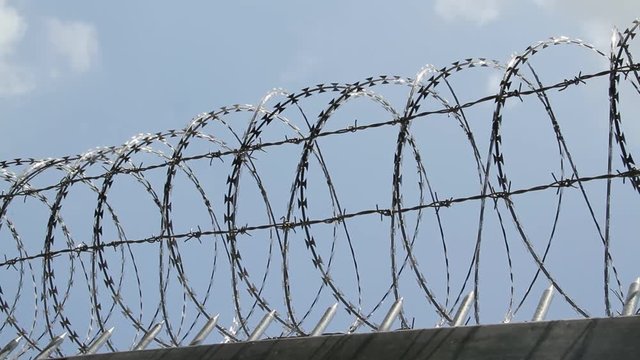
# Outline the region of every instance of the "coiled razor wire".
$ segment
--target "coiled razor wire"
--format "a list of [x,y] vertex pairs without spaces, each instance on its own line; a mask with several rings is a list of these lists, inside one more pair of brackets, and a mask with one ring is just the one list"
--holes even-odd
[[[18,334],[25,339],[21,355],[41,349],[51,338],[64,331],[80,352],[104,330],[115,325],[117,335],[107,343],[111,351],[127,350],[155,323],[164,322],[163,333],[156,338],[158,346],[182,346],[216,312],[227,317],[216,326],[222,342],[246,339],[262,315],[276,309],[277,336],[306,336],[328,304],[337,301],[347,320],[340,332],[373,330],[389,304],[402,296],[414,299],[400,314],[402,329],[421,324],[441,326],[450,322],[465,293],[475,291],[473,323],[480,323],[485,308],[506,322],[516,319],[520,309],[535,300],[534,292],[550,283],[560,295],[564,306],[583,318],[600,313],[614,317],[624,304],[623,282],[638,274],[619,271],[611,248],[614,239],[635,244],[638,235],[615,231],[614,212],[640,213],[635,209],[617,211],[615,191],[636,205],[640,173],[634,161],[630,142],[623,129],[620,90],[626,87],[632,95],[640,93],[640,65],[633,60],[630,45],[640,26],[637,19],[630,28],[613,34],[611,51],[603,52],[578,39],[555,37],[526,48],[506,64],[483,58],[466,59],[440,69],[428,65],[413,78],[381,75],[353,83],[320,84],[292,93],[279,89],[268,93],[257,105],[231,105],[198,116],[184,129],[136,136],[122,146],[101,148],[79,155],[45,159],[22,158],[0,161],[0,237],[2,249],[0,291],[1,335],[8,339]],[[538,104],[550,122],[560,170],[548,181],[515,188],[509,170],[504,116],[513,102]],[[608,83],[608,119],[606,171],[581,170],[573,150],[551,99],[578,87],[592,88]],[[563,268],[549,266],[563,215],[563,200],[571,196],[591,224],[584,224],[597,237],[600,259],[584,258],[578,253],[557,255],[569,267],[573,260],[598,264],[601,278],[573,280],[601,287],[602,305],[586,307],[580,291],[557,275]],[[339,178],[358,176],[347,168],[336,175],[323,142],[339,147],[339,152],[358,153],[355,138],[363,136],[376,148],[381,134],[394,138],[388,165],[361,154],[357,162],[385,170],[390,192],[385,204],[346,210],[352,194],[341,191]],[[455,192],[442,197],[428,159],[434,151],[425,149],[420,125],[444,120],[461,128],[465,139],[454,145],[470,155],[468,163],[449,161],[452,168],[472,165],[476,182],[473,193]],[[587,73],[577,70],[560,81],[544,83],[532,61],[558,47],[580,47],[609,68]],[[543,197],[551,194],[554,205],[551,230],[544,240],[525,225],[532,214],[515,207],[523,196]],[[464,100],[465,87],[457,87],[454,79],[477,69],[502,74],[496,93]],[[449,212],[464,206],[473,206],[470,249],[462,251],[451,231],[463,220],[447,220]],[[483,263],[498,261],[504,262],[501,276],[482,276]],[[384,192],[363,179],[354,186],[371,196]],[[502,239],[500,254],[482,252],[491,237]],[[344,110],[357,103],[377,109],[372,115]],[[507,292],[483,291],[483,286],[506,281]],[[367,228],[380,221],[388,232],[376,231],[374,240]],[[452,264],[456,252],[465,252],[466,260]],[[596,184],[605,184],[604,195],[593,195]],[[43,227],[37,218],[47,219],[44,235],[37,232]],[[506,306],[495,310],[496,297]],[[575,250],[585,246],[573,238]],[[127,189],[118,194],[118,184]]]

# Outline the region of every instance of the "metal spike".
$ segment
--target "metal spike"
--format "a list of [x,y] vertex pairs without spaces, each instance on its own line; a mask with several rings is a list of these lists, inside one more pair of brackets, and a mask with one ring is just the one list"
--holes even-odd
[[275,315],[276,311],[272,309],[272,311],[266,314],[255,329],[254,330],[250,336],[247,341],[255,341],[259,339],[260,337],[264,332],[272,321]]
[[378,328],[378,332],[384,332],[389,330],[400,312],[402,308],[403,298],[399,297],[394,303],[389,310],[387,314],[382,322]]
[[465,296],[452,322],[452,326],[459,326],[463,325],[466,319],[466,316],[474,299],[474,294],[473,290],[467,295]]
[[49,344],[34,358],[34,360],[38,360],[45,359],[49,358],[49,355],[59,347],[64,340],[64,339],[67,334],[66,332],[62,334],[53,338]]
[[143,337],[139,342],[132,350],[135,351],[144,350],[149,344],[154,339],[161,329],[164,322],[163,320],[162,322],[155,324]]
[[327,309],[318,323],[310,334],[310,336],[320,336],[333,318],[335,314],[337,309],[338,303],[334,303],[331,307],[327,308]]
[[6,359],[11,352],[17,347],[19,343],[22,338],[22,336],[18,336],[18,337],[12,340],[3,347],[0,351],[0,360],[2,360]]
[[349,328],[348,329],[346,333],[348,334],[352,334],[353,333],[363,324],[363,320],[357,317],[356,318]]
[[216,326],[219,318],[219,314],[218,314],[213,317],[210,318],[203,327],[194,338],[189,345],[191,346],[200,345],[206,338]]
[[640,277],[638,277],[629,287],[626,300],[623,308],[622,315],[625,316],[630,316],[634,314],[636,310],[636,307],[638,296],[640,293]]
[[531,321],[535,322],[544,320],[546,316],[549,307],[553,298],[554,292],[554,288],[551,284],[543,293],[540,299],[537,307]]
[[102,333],[96,340],[92,342],[84,353],[86,355],[91,354],[95,354],[108,340],[111,336],[114,329],[114,327],[111,327],[111,328]]

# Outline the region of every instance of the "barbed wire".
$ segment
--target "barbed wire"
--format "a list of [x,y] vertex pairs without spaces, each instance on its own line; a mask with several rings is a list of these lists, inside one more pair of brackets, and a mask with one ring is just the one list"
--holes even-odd
[[226,230],[204,230],[200,229],[168,236],[152,236],[142,239],[115,240],[94,245],[81,244],[73,248],[67,248],[21,257],[17,257],[0,261],[0,267],[12,267],[20,263],[38,259],[51,258],[72,253],[78,254],[111,248],[115,248],[125,245],[155,243],[166,240],[180,240],[187,241],[213,235],[229,235],[248,234],[253,231],[260,230],[291,230],[309,225],[338,223],[355,217],[375,215],[382,217],[391,217],[395,215],[396,211],[401,213],[410,212],[431,208],[437,209],[442,208],[447,208],[455,204],[471,201],[484,200],[490,199],[495,201],[500,200],[509,200],[512,196],[551,189],[570,188],[575,188],[576,184],[599,180],[616,179],[625,179],[640,175],[639,168],[625,172],[570,179],[557,180],[547,184],[505,192],[494,192],[459,198],[450,198],[429,203],[410,207],[405,207],[399,210],[384,208],[367,209],[355,212],[343,213],[335,216],[319,219],[311,219],[306,221],[280,222],[251,226],[249,225],[238,228]]
[[[419,308],[405,308],[400,316],[401,328],[412,327],[418,315],[439,325],[448,324],[466,291],[475,291],[473,323],[481,323],[481,305],[491,308],[482,290],[481,255],[489,237],[502,238],[506,260],[508,298],[502,321],[511,321],[530,298],[531,291],[542,282],[550,283],[562,297],[563,303],[582,317],[591,313],[550,262],[551,245],[559,227],[562,204],[572,196],[580,200],[600,244],[604,314],[614,316],[624,299],[623,280],[627,276],[613,260],[611,241],[617,223],[612,220],[613,194],[623,188],[640,194],[640,174],[622,125],[620,91],[625,83],[640,95],[640,64],[633,61],[630,45],[640,26],[637,19],[629,29],[615,33],[608,54],[578,39],[555,37],[528,47],[505,64],[484,58],[466,59],[440,69],[427,65],[413,78],[383,75],[348,84],[320,84],[292,93],[276,88],[255,105],[231,105],[195,117],[186,128],[136,136],[123,145],[96,149],[83,154],[45,159],[20,158],[0,162],[0,238],[4,258],[1,262],[0,311],[4,316],[0,333],[17,333],[26,340],[20,354],[42,349],[43,341],[64,330],[80,352],[110,326],[128,324],[132,332],[107,344],[112,351],[127,349],[155,323],[164,321],[164,333],[155,340],[162,346],[181,346],[214,312],[226,312],[235,325],[217,324],[218,335],[232,342],[247,338],[264,312],[272,312],[280,325],[279,336],[306,336],[327,302],[336,300],[349,319],[348,332],[376,329],[382,305],[410,294],[424,299]],[[503,115],[508,102],[530,100],[542,107],[551,124],[560,172],[551,174],[553,180],[512,189],[512,175],[507,176]],[[608,119],[607,170],[584,176],[549,97],[563,95],[575,88],[595,86],[597,81],[608,81]],[[336,157],[328,143],[345,152],[357,152],[350,142],[363,134],[378,142],[377,128],[394,135],[389,202],[346,211],[352,195],[340,190],[342,183],[327,159]],[[444,115],[464,132],[459,151],[470,153],[467,163],[450,159],[451,167],[472,166],[476,190],[470,193],[439,197],[420,132],[412,130]],[[609,62],[609,69],[574,74],[546,85],[530,60],[556,46],[581,48]],[[545,197],[549,192],[554,200],[552,229],[541,251],[525,221],[531,215],[516,208],[516,200],[531,195]],[[454,77],[478,67],[502,73],[497,92],[461,101],[464,90],[455,87]],[[477,219],[470,251],[450,241],[446,213],[467,205],[477,206]],[[375,266],[377,275],[365,259],[380,250],[364,243],[377,217],[387,229],[386,244],[388,267]],[[476,111],[492,108],[488,139],[482,138]],[[348,112],[355,98],[376,108],[375,115]],[[90,227],[75,224],[87,216],[73,212],[88,203],[93,214]],[[355,186],[368,195],[382,192],[365,179]],[[45,233],[38,236],[37,223],[30,223],[44,207]],[[594,200],[592,186],[605,183],[605,200]],[[442,251],[442,266],[435,270],[434,251]],[[453,264],[456,253],[469,254],[471,259]],[[377,160],[360,156],[359,161],[378,168]],[[150,200],[146,206],[137,204],[140,192]],[[614,168],[614,153],[619,152],[622,168]],[[125,177],[144,190],[131,191]],[[186,185],[193,189],[188,196],[177,191]],[[291,179],[282,167],[291,162]],[[486,156],[481,155],[480,144],[488,146]],[[345,118],[358,120],[338,126]],[[119,182],[127,191],[117,194]],[[427,241],[438,242],[424,251]],[[420,232],[433,231],[427,240]],[[309,116],[319,106],[318,116]]]

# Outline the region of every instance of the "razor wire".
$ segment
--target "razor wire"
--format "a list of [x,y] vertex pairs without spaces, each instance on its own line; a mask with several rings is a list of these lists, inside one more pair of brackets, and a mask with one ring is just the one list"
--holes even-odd
[[[420,316],[439,326],[452,323],[454,311],[467,291],[475,291],[473,323],[480,324],[485,295],[480,274],[490,215],[504,246],[509,297],[503,319],[510,322],[530,298],[537,284],[547,281],[561,296],[564,303],[581,317],[590,317],[589,311],[547,265],[565,197],[577,193],[601,243],[602,296],[605,316],[614,316],[623,305],[625,275],[619,272],[611,252],[613,189],[624,186],[640,194],[640,171],[636,166],[622,120],[620,89],[626,84],[640,94],[640,64],[633,61],[630,45],[640,26],[637,19],[630,28],[613,34],[611,50],[605,53],[578,39],[557,36],[528,47],[505,64],[485,58],[469,58],[439,69],[428,65],[413,78],[383,75],[352,83],[319,84],[293,93],[280,89],[271,91],[256,105],[231,105],[196,116],[185,129],[138,135],[121,146],[100,148],[78,155],[44,159],[22,158],[0,161],[0,236],[5,254],[0,263],[0,310],[3,315],[0,333],[20,334],[25,341],[21,354],[40,349],[61,330],[81,352],[110,326],[131,327],[134,342],[154,324],[163,321],[165,331],[155,339],[160,346],[182,346],[200,325],[222,309],[210,305],[223,298],[233,318],[233,326],[217,325],[216,330],[228,342],[248,338],[262,313],[274,311],[280,336],[307,336],[328,299],[336,301],[350,320],[346,332],[374,330],[384,305],[405,296],[408,279],[414,283],[415,297],[422,297],[421,308],[405,308],[400,315],[402,328],[410,328]],[[350,138],[367,135],[379,129],[395,136],[389,184],[391,190],[388,204],[348,211],[322,142],[328,139],[349,144]],[[504,114],[510,102],[534,102],[541,106],[551,124],[561,172],[547,182],[513,189],[507,169],[508,152],[503,147]],[[608,82],[608,143],[606,172],[586,175],[580,170],[550,98],[570,89],[595,86],[599,80]],[[441,115],[461,128],[465,140],[458,145],[470,150],[478,193],[442,197],[430,180],[432,176],[417,134],[411,128]],[[378,221],[388,225],[388,234],[377,234],[388,247],[389,269],[378,269],[391,280],[374,300],[366,299],[360,250],[356,250],[363,221]],[[552,48],[578,47],[609,63],[609,68],[593,72],[572,74],[557,82],[545,83],[531,61]],[[451,246],[443,211],[472,203],[478,207],[472,255],[464,267],[451,268]],[[534,243],[516,203],[521,196],[553,194],[555,207],[552,230],[541,252]],[[149,212],[157,224],[139,236],[127,235],[140,230],[126,223],[113,191],[125,176],[149,199]],[[498,92],[463,102],[452,79],[476,68],[501,73]],[[443,260],[443,291],[434,290],[434,274],[420,265],[425,251],[418,251],[427,211],[432,214]],[[93,214],[88,237],[79,240],[65,212],[80,205],[67,199],[80,189],[90,192],[88,203]],[[333,125],[356,98],[378,108],[385,115],[361,124]],[[207,220],[185,226],[184,214],[175,209],[184,183],[192,187]],[[46,228],[42,241],[20,226],[20,209],[45,208]],[[291,169],[262,169],[262,159],[286,147],[286,157],[298,150]],[[493,109],[490,118],[479,119],[488,133],[486,156],[479,145],[483,134],[471,128],[472,111],[485,105]],[[247,180],[254,188],[255,208],[263,207],[262,221],[243,222]],[[521,244],[535,270],[533,276],[516,276],[515,244]],[[195,258],[209,269],[197,280],[189,269],[197,266],[184,259],[190,247],[209,247]],[[307,284],[296,274],[299,258],[307,262],[318,284]],[[249,238],[266,246],[266,252],[256,255],[242,249]],[[266,179],[275,175],[289,193],[275,194]],[[131,338],[107,343],[112,351],[130,349]],[[590,185],[605,183],[605,199],[594,199]],[[382,95],[387,87],[402,92],[405,97],[397,102]],[[328,215],[319,215],[313,204],[320,196],[326,204]],[[153,275],[148,271],[147,256],[139,252],[154,253]],[[158,288],[150,294],[145,284],[152,275]],[[344,272],[354,279],[352,286],[343,286]],[[414,177],[415,192],[407,197],[410,177]],[[89,309],[86,315],[78,316],[79,303]],[[596,208],[598,202],[604,202],[604,220]],[[412,176],[407,175],[407,164],[416,165]],[[263,271],[254,272],[257,255]],[[327,187],[321,193],[312,185],[320,183]],[[276,277],[280,287],[274,290],[271,279]],[[358,114],[359,119],[372,117],[367,114]],[[622,166],[613,160],[618,153]]]

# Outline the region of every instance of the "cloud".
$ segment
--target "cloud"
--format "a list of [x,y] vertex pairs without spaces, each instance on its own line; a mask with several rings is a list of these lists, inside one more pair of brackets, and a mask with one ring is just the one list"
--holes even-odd
[[506,0],[436,0],[434,7],[437,14],[445,19],[449,21],[459,19],[474,22],[480,26],[495,20],[499,17],[502,7]]
[[34,86],[31,74],[24,68],[11,59],[15,53],[17,47],[22,40],[27,29],[27,25],[25,21],[15,8],[10,7],[5,0],[0,0],[0,97],[21,94],[30,91]]
[[52,48],[54,53],[66,60],[72,70],[81,73],[88,71],[95,62],[97,58],[99,49],[96,30],[92,25],[78,21],[70,21],[66,22],[56,19],[50,19],[46,22],[48,41]]
[[[638,0],[529,0],[549,15],[557,15],[565,21],[570,21],[578,24],[589,38],[587,39],[602,48],[602,46],[608,47],[611,36],[611,29],[615,26],[623,29],[629,26],[636,16],[640,15],[640,8]],[[459,20],[473,22],[482,25],[499,19],[505,7],[509,2],[505,0],[435,0],[434,9],[437,14],[446,20]]]
[[633,21],[632,17],[637,15],[639,8],[637,0],[611,0],[607,1],[595,0],[533,0],[537,5],[547,10],[556,10],[561,11],[565,14],[573,16],[598,18],[605,19],[624,19],[628,22]]
[[[61,60],[74,72],[81,73],[87,72],[97,60],[99,50],[96,30],[92,25],[78,21],[63,21],[53,18],[48,19],[43,22],[33,22],[37,29],[29,32],[29,38],[26,37],[28,28],[26,17],[15,8],[9,5],[8,0],[0,0],[0,97],[8,97],[27,93],[36,88],[36,83],[42,83],[42,73],[54,74],[50,78],[59,78],[61,73],[58,69],[50,68],[57,58]],[[49,46],[52,51],[43,53],[41,58],[36,59],[27,57],[20,49],[29,39],[36,42],[44,40]],[[44,34],[39,30],[43,30],[44,25],[45,37],[37,36]]]
[[23,19],[14,8],[12,8],[7,5],[5,0],[0,0],[0,56],[5,56],[13,52],[16,44],[21,40],[26,30],[26,24]]
[[622,30],[629,26],[636,16],[640,15],[640,8],[638,0],[611,0],[607,1],[597,0],[533,0],[536,5],[550,13],[557,13],[565,19],[576,22],[579,24],[587,38],[584,39],[592,42],[601,49],[606,50],[610,45],[611,33],[611,29],[615,26]]
[[4,97],[26,93],[35,88],[33,76],[28,70],[20,66],[2,61],[0,59],[0,97]]

